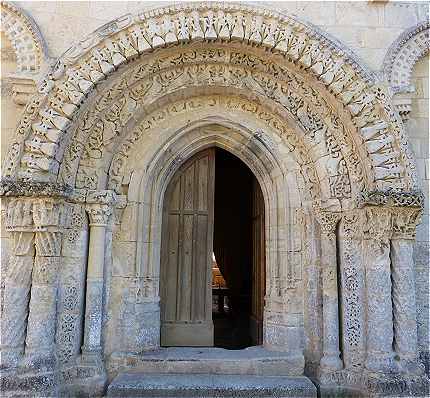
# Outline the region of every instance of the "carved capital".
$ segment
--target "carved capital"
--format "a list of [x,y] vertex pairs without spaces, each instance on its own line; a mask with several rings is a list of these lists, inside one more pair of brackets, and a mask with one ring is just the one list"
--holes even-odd
[[40,198],[42,199],[33,200],[33,219],[36,231],[41,231],[50,229],[63,228],[67,225],[69,210],[69,206],[62,201],[50,198]]
[[6,229],[10,231],[33,231],[33,216],[32,214],[33,210],[32,201],[26,198],[19,198],[17,199],[13,199],[9,202],[7,206]]
[[341,218],[341,213],[338,213],[326,211],[316,210],[315,212],[315,216],[320,226],[321,230],[322,233],[326,235],[334,234],[336,230],[336,227],[338,223]]
[[342,225],[343,229],[343,234],[344,238],[348,239],[361,238],[362,234],[362,224],[360,216],[360,211],[355,209],[355,210],[350,211],[343,213],[343,221]]
[[377,247],[381,248],[389,245],[389,240],[392,234],[392,213],[390,208],[379,206],[380,207],[370,206],[363,209],[362,216],[363,238],[370,241],[374,242]]
[[36,199],[32,198],[20,197],[21,198],[12,199],[8,204],[7,208],[6,229],[10,231],[35,231],[58,230],[66,227],[68,220],[69,209],[68,205],[61,200],[50,198],[42,198]]
[[88,213],[90,222],[90,226],[94,225],[103,226],[107,226],[109,218],[112,213],[112,208],[110,205],[97,203],[87,205],[86,209]]
[[392,210],[392,226],[393,228],[392,233],[392,238],[397,239],[415,239],[417,225],[420,224],[421,220],[422,213],[421,209],[413,208],[397,208]]

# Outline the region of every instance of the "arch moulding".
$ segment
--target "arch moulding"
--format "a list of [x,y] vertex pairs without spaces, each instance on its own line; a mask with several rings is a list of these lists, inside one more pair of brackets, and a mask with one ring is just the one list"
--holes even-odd
[[332,94],[339,111],[345,108],[356,130],[355,136],[366,143],[380,137],[390,137],[392,152],[389,158],[379,153],[369,156],[371,164],[375,166],[383,162],[387,177],[379,180],[374,176],[372,183],[376,189],[384,189],[391,185],[403,189],[413,189],[416,184],[415,169],[402,126],[382,85],[377,83],[372,75],[357,62],[352,55],[338,44],[305,24],[287,16],[252,7],[218,3],[198,4],[174,6],[136,15],[126,15],[101,28],[69,50],[61,57],[40,85],[39,93],[28,106],[17,130],[16,142],[12,144],[4,169],[6,177],[42,181],[55,181],[62,158],[60,143],[69,136],[70,127],[76,124],[76,115],[94,91],[108,76],[117,75],[125,64],[159,49],[200,41],[234,43],[261,48],[280,57]]

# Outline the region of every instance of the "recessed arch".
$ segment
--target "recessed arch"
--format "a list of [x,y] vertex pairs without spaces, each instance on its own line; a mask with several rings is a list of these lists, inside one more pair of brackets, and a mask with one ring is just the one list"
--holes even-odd
[[[266,211],[266,284],[267,288],[266,295],[270,304],[266,309],[266,335],[263,342],[268,346],[275,346],[282,350],[285,341],[278,341],[282,338],[288,339],[289,330],[285,323],[279,322],[279,317],[286,317],[285,298],[295,294],[295,286],[301,283],[301,277],[291,268],[289,231],[301,227],[294,225],[294,209],[304,205],[300,200],[301,195],[297,185],[288,182],[279,160],[272,151],[257,140],[251,145],[243,145],[251,140],[245,131],[234,131],[230,128],[218,125],[212,121],[207,125],[193,126],[184,134],[178,134],[154,155],[149,165],[140,175],[132,176],[129,205],[137,207],[136,229],[137,235],[133,238],[136,242],[136,273],[143,281],[142,291],[146,292],[147,301],[153,300],[158,303],[159,295],[160,252],[162,213],[164,193],[172,177],[182,164],[198,152],[211,147],[219,147],[235,155],[246,164],[258,180],[263,194]],[[209,129],[209,134],[201,134],[201,129]],[[304,325],[295,323],[293,328],[300,328]],[[147,159],[142,158],[138,160],[147,165]],[[294,314],[295,308],[288,308]],[[224,134],[229,129],[231,134]],[[295,347],[299,352],[301,347]]]

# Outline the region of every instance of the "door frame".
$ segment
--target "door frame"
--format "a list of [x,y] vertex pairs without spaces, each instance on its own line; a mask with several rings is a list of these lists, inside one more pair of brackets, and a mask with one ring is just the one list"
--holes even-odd
[[[301,232],[301,226],[295,224],[295,214],[291,209],[302,207],[294,170],[285,170],[285,154],[278,152],[283,148],[283,144],[269,145],[271,138],[269,131],[263,141],[259,138],[261,134],[256,134],[244,127],[228,120],[210,110],[210,117],[206,118],[204,109],[198,121],[189,123],[173,134],[165,137],[155,150],[147,167],[132,178],[138,179],[139,184],[130,197],[138,206],[136,221],[137,226],[136,247],[136,272],[140,276],[141,290],[145,292],[144,300],[153,320],[153,325],[149,336],[145,340],[145,347],[159,347],[159,310],[157,316],[153,309],[159,306],[159,285],[161,229],[161,223],[164,193],[171,178],[183,162],[196,153],[213,146],[227,150],[243,161],[257,178],[263,194],[266,211],[265,215],[266,287],[263,326],[263,345],[271,350],[282,351],[289,350],[301,365],[303,357],[303,347],[297,343],[297,336],[304,336],[304,328],[300,317],[289,317],[288,313],[295,314],[304,311],[299,302],[303,291],[299,288],[302,276],[294,270],[298,269],[289,256],[290,240],[286,238]],[[287,290],[288,300],[284,298],[282,288],[294,284]],[[249,123],[254,123],[254,118],[250,116]],[[246,116],[242,122],[247,123]]]

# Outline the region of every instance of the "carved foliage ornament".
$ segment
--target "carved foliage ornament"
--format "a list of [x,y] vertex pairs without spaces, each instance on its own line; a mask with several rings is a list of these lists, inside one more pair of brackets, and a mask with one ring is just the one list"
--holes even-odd
[[[349,54],[345,57],[345,50],[304,24],[273,12],[261,11],[252,7],[220,3],[180,5],[134,16],[126,15],[103,27],[64,54],[41,85],[41,96],[36,100],[41,104],[32,110],[36,103],[26,109],[34,116],[29,130],[29,115],[24,115],[17,132],[25,132],[12,146],[5,169],[12,176],[49,180],[57,173],[59,164],[55,157],[59,143],[77,111],[98,82],[103,80],[121,65],[154,48],[196,39],[238,41],[260,45],[284,55],[289,61],[305,69],[307,74],[317,79],[334,94],[339,102],[347,108],[351,116],[362,114],[360,129],[362,134],[374,135],[385,128],[398,143],[400,151],[408,151],[402,127],[396,131],[397,121],[386,114],[377,115],[371,110],[378,109],[378,102],[373,93],[371,77]],[[405,159],[394,169],[408,186],[415,183],[402,175],[404,168],[412,168]],[[45,147],[45,153],[40,152],[41,145]],[[26,146],[21,145],[25,139]]]

